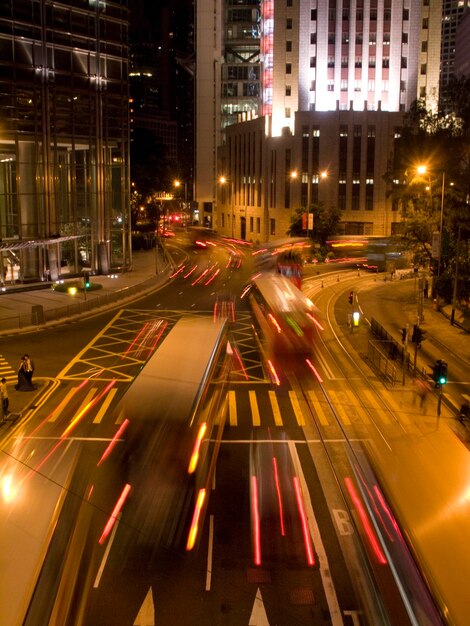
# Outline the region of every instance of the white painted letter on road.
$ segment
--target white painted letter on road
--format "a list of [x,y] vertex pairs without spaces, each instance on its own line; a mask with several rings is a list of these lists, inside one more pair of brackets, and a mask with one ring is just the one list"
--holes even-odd
[[349,515],[346,511],[338,509],[334,509],[332,512],[339,532],[342,535],[353,535],[354,531],[353,527],[349,519]]

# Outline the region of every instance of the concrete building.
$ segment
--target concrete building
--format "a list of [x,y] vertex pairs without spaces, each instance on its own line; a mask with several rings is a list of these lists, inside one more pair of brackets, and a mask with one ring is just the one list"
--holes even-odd
[[[470,6],[470,0],[443,0],[442,5],[442,25],[441,42],[440,65],[440,106],[448,112],[452,111],[449,102],[449,91],[452,78],[459,74],[455,70],[457,35],[460,22]],[[461,59],[457,59],[459,67]],[[462,47],[462,38],[459,46]]]
[[469,79],[470,75],[470,9],[467,10],[460,20],[456,35],[456,42],[454,62],[454,75],[458,78],[464,77]]
[[[304,0],[262,0],[261,5],[261,91],[263,120],[226,128],[227,145],[220,147],[217,175],[224,175],[229,182],[219,189],[216,226],[221,233],[261,240],[285,236],[292,208],[309,208],[317,201],[340,207],[342,214],[342,233],[351,234],[390,235],[398,218],[389,200],[383,179],[404,114],[416,98],[425,98],[427,108],[436,110],[439,96],[439,67],[442,1],[438,0],[397,2],[389,0],[331,0],[327,2]],[[250,209],[261,206],[260,233],[256,232],[258,214],[254,215],[254,238],[250,229]],[[322,169],[328,170],[328,179],[324,185],[318,182]],[[291,181],[290,173],[296,169],[298,178]],[[258,199],[257,192],[268,195]],[[258,128],[255,139],[252,129]]]
[[84,267],[99,273],[107,273],[111,268],[130,265],[128,71],[128,19],[127,0],[98,1],[80,0],[65,5],[48,1],[6,0],[0,6],[0,282],[54,280],[66,274],[78,274]]
[[195,164],[195,199],[199,204],[201,222],[212,224],[217,185],[217,148],[224,140],[224,129],[231,124],[257,117],[260,111],[260,49],[261,1],[257,0],[207,0],[196,3],[196,78],[195,127],[196,131]]

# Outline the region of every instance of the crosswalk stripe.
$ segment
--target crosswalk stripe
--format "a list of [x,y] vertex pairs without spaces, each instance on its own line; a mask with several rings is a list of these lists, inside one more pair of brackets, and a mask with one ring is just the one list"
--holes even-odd
[[230,426],[237,426],[237,415],[236,400],[236,396],[235,391],[231,390],[229,392],[229,420]]
[[117,389],[110,389],[99,411],[93,420],[93,423],[100,423],[114,397],[117,392]]
[[273,413],[275,425],[278,426],[283,426],[283,422],[277,398],[274,390],[269,390],[269,397]]
[[97,388],[91,388],[80,405],[78,409],[73,416],[71,420],[71,423],[91,401],[98,390]]
[[366,412],[364,408],[358,405],[358,400],[353,391],[349,390],[345,390],[345,392],[351,405],[356,413],[358,414],[364,424],[370,424],[370,419]]
[[52,413],[49,418],[47,422],[55,422],[61,413],[64,408],[69,402],[78,389],[79,388],[75,387],[70,389],[64,398]]
[[393,398],[389,392],[386,397],[385,397],[383,392],[381,390],[381,394],[386,404],[393,409],[393,410],[398,416],[401,422],[407,425],[409,425],[413,422],[402,408]]
[[339,396],[333,391],[329,391],[329,394],[333,402],[335,411],[337,412],[343,424],[347,426],[351,425],[351,422],[346,412],[340,401]]
[[293,390],[289,390],[289,396],[294,412],[297,422],[299,426],[305,426],[305,419],[301,409],[296,395]]
[[257,402],[256,393],[254,390],[249,390],[249,398],[252,415],[253,426],[260,426],[261,422],[260,415]]
[[310,400],[312,403],[317,417],[321,425],[327,426],[329,422],[328,421],[325,413],[323,408],[321,404],[315,395],[314,390],[309,390],[308,393]]
[[384,424],[390,424],[391,421],[386,411],[382,408],[371,390],[365,389],[364,388],[363,393],[367,399],[370,403],[373,409],[377,411],[381,419]]

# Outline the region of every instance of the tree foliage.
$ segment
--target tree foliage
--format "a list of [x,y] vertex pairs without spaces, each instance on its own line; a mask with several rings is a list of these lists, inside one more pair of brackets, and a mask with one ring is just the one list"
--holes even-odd
[[[402,219],[401,228],[401,239],[404,247],[413,252],[416,264],[430,268],[435,276],[439,268],[439,279],[436,292],[447,300],[451,301],[457,257],[457,240],[459,228],[461,235],[459,262],[459,296],[464,300],[468,300],[468,243],[470,228],[470,80],[456,82],[454,114],[426,110],[423,100],[415,102],[406,117],[401,137],[397,140],[393,160],[387,174],[388,181],[394,203],[400,210]],[[433,257],[432,250],[433,234],[440,230],[442,221],[441,259],[439,264]],[[425,172],[418,173],[418,165],[425,165]]]
[[[332,207],[326,208],[322,202],[318,204],[312,205],[311,210],[313,213],[313,234],[309,229],[308,236],[312,237],[314,241],[318,243],[322,246],[326,245],[328,238],[335,234],[341,217],[339,209]],[[306,209],[302,208],[298,208],[292,218],[291,224],[287,234],[291,236],[307,236],[307,230],[303,228],[303,224],[306,220]]]

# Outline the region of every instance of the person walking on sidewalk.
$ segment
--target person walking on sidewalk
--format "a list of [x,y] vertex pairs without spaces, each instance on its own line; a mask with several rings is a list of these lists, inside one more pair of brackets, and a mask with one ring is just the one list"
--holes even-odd
[[2,405],[2,415],[3,419],[8,415],[9,411],[9,402],[8,391],[6,383],[6,378],[2,378],[0,384],[0,394]]

